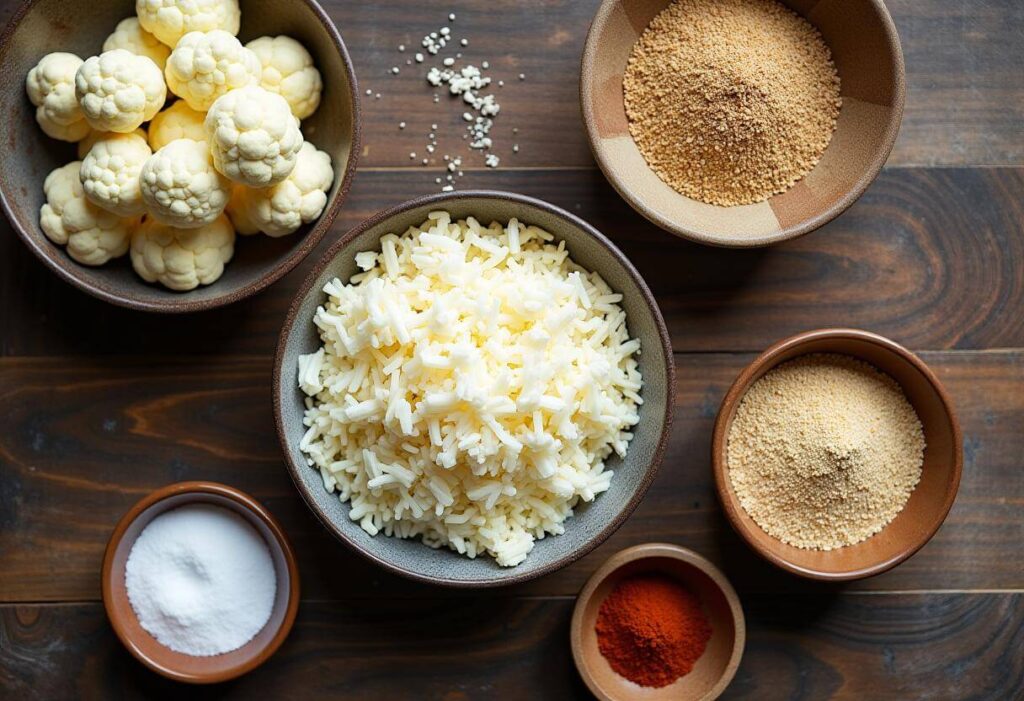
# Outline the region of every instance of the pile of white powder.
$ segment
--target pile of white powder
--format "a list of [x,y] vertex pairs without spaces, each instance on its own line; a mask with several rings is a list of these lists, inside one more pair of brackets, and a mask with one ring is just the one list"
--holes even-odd
[[163,645],[177,652],[195,656],[212,656],[235,650],[254,638],[270,618],[276,593],[276,573],[267,544],[258,532],[239,515],[225,508],[207,504],[192,504],[179,507],[157,516],[143,530],[133,545],[126,565],[125,580],[128,598],[141,626]]

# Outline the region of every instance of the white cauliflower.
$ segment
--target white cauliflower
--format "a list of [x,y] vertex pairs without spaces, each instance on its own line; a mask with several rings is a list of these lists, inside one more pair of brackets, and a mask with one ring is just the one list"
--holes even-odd
[[64,52],[55,52],[44,56],[29,72],[26,78],[26,91],[31,102],[36,108],[36,120],[43,131],[52,138],[72,142],[78,141],[88,134],[89,126],[85,119],[75,95],[75,75],[83,61],[76,55]]
[[198,141],[205,141],[207,137],[203,123],[205,115],[193,109],[183,100],[178,100],[169,107],[156,115],[149,125],[149,145],[155,151],[178,139],[190,139]]
[[159,282],[172,290],[185,291],[213,283],[222,275],[225,264],[233,257],[235,233],[231,223],[223,214],[201,228],[187,229],[177,229],[147,217],[131,238],[131,259],[134,270],[147,282]]
[[143,166],[140,179],[142,195],[150,215],[160,223],[179,228],[199,228],[214,221],[223,211],[231,195],[230,182],[214,169],[207,143],[188,139],[179,139],[160,149],[149,158]]
[[130,133],[154,116],[163,105],[166,97],[166,87],[160,70],[150,58],[134,54],[124,49],[115,49],[87,59],[78,69],[75,80],[77,97],[85,118],[94,130]]
[[118,49],[123,49],[135,54],[150,58],[162,71],[170,54],[170,48],[159,40],[152,34],[143,29],[136,17],[130,17],[122,20],[104,42],[102,48],[103,52]]
[[182,37],[172,52],[165,69],[167,84],[174,93],[183,99],[194,109],[201,112],[207,111],[216,100],[229,91],[251,85],[258,85],[261,78],[261,68],[259,60],[253,52],[243,46],[234,35],[222,30],[215,30],[206,32],[192,32]]
[[135,133],[129,134],[111,133],[97,140],[82,162],[80,176],[86,197],[93,203],[114,214],[125,217],[138,216],[146,211],[140,188],[140,175],[143,165],[153,153],[144,137]]
[[253,187],[265,187],[281,182],[291,173],[304,140],[298,122],[284,98],[256,85],[232,91],[221,97],[212,105],[205,119],[205,127],[215,166],[223,174],[236,182]]
[[66,245],[69,255],[75,260],[85,265],[98,266],[127,252],[131,236],[138,223],[138,218],[122,218],[98,207],[87,200],[80,179],[80,161],[74,161],[51,172],[44,181],[44,190],[47,201],[40,209],[40,224],[46,236],[55,244]]
[[262,65],[261,87],[278,94],[286,99],[296,117],[301,120],[313,114],[319,106],[322,90],[322,80],[320,72],[314,65],[313,58],[303,45],[291,37],[282,35],[277,37],[263,36],[245,45],[256,54]]
[[237,187],[229,206],[229,213],[240,233],[253,233],[258,230],[272,237],[279,237],[293,233],[303,224],[311,222],[319,217],[327,203],[327,194],[333,182],[334,174],[330,156],[306,141],[301,148],[295,168],[286,180],[270,188],[256,189]]
[[[90,129],[89,133],[81,140],[77,143],[77,156],[79,160],[84,159],[91,149],[94,144],[99,140],[116,132],[103,132]],[[145,129],[141,127],[132,132],[132,133],[140,136],[145,139],[148,137]]]
[[237,35],[240,25],[240,12],[238,0],[136,0],[136,10],[141,26],[168,46],[174,47],[185,34],[195,31],[203,32],[218,29]]

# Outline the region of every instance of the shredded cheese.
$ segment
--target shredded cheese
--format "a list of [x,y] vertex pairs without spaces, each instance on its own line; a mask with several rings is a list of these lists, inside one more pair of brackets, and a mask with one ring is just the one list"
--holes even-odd
[[624,456],[638,418],[642,382],[636,359],[640,342],[629,339],[621,298],[597,274],[578,267],[549,232],[515,220],[483,226],[472,217],[454,222],[447,212],[432,212],[421,226],[381,238],[380,250],[357,253],[358,272],[346,285],[336,278],[323,287],[328,299],[314,314],[323,346],[298,360],[298,384],[307,396],[302,450],[321,473],[325,487],[350,504],[349,516],[370,534],[420,538],[431,547],[446,546],[471,558],[486,552],[504,567],[522,563],[539,538],[564,532],[563,523],[579,500],[589,501],[608,489],[613,475],[604,462],[613,453]]

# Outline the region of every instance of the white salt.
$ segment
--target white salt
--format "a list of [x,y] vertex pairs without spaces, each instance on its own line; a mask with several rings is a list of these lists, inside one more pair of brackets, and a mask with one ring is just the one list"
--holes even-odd
[[230,509],[207,504],[192,504],[179,507],[157,516],[142,531],[132,546],[126,566],[125,579],[128,598],[141,626],[163,645],[178,652],[195,656],[212,656],[235,650],[254,638],[270,618],[276,593],[276,573],[267,543],[251,524]]

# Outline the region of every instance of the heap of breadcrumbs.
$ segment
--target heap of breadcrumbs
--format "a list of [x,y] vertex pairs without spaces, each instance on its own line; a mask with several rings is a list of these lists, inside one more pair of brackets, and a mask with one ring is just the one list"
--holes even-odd
[[708,203],[725,206],[757,203],[788,189],[816,165],[833,135],[841,104],[839,79],[829,50],[818,31],[804,19],[774,0],[677,0],[656,16],[633,48],[624,77],[625,104],[631,133],[646,161],[665,182],[684,195]]

